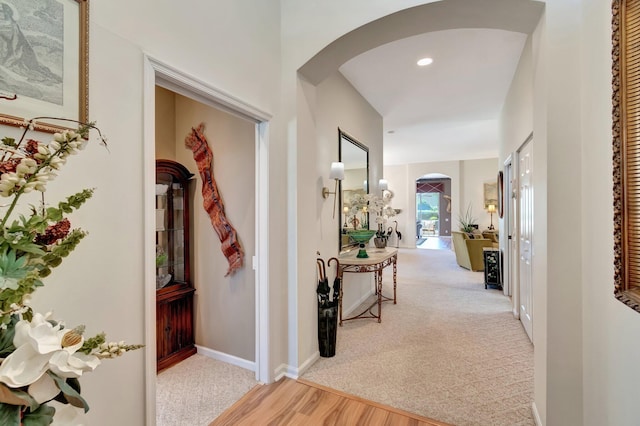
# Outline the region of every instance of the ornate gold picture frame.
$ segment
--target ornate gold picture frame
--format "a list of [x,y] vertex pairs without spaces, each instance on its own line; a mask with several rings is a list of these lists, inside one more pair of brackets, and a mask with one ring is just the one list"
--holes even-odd
[[[37,117],[50,117],[71,119],[86,122],[88,118],[88,65],[89,9],[88,0],[61,0],[57,1],[37,0],[3,0],[0,5],[4,38],[0,39],[0,50],[4,42],[8,54],[0,61],[0,124],[20,126],[27,120]],[[54,119],[44,119],[37,120],[36,130],[54,132],[67,127]]]
[[635,29],[640,23],[640,1],[612,0],[612,98],[613,172],[614,218],[614,293],[616,298],[636,311],[640,312],[640,121],[635,118],[640,107],[640,56],[640,33]]

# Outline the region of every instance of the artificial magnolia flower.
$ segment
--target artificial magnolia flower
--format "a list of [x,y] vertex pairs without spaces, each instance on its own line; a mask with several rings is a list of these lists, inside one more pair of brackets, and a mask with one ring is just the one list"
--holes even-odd
[[9,387],[16,388],[29,385],[40,379],[47,369],[50,357],[50,354],[40,354],[29,345],[24,345],[19,347],[4,360],[0,366],[0,381]]
[[40,404],[44,403],[51,400],[57,396],[60,392],[60,390],[57,386],[52,378],[47,374],[43,374],[38,380],[31,384],[28,388],[28,393]]
[[47,320],[49,314],[43,315],[36,312],[31,322],[24,320],[18,321],[15,326],[15,336],[13,341],[16,350],[5,359],[0,366],[0,381],[13,388],[30,385],[39,380],[46,371],[50,370],[61,377],[70,378],[79,378],[83,372],[92,371],[100,364],[100,360],[95,356],[76,352],[82,347],[84,339],[72,329],[62,329],[61,323],[54,325]]
[[68,378],[79,378],[83,373],[92,371],[100,365],[100,361],[99,358],[93,355],[87,355],[81,352],[73,352],[67,351],[65,347],[64,349],[53,354],[53,355],[49,361],[49,369],[54,373],[61,377]]

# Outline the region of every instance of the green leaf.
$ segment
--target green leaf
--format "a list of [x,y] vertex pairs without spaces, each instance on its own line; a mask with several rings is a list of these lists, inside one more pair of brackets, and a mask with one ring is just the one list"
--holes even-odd
[[20,390],[8,388],[14,396],[18,398],[23,401],[23,405],[28,405],[31,411],[32,410],[36,410],[39,406],[40,405],[28,392]]
[[16,145],[16,143],[15,138],[7,137],[5,137],[1,139],[2,143],[8,146],[15,147]]
[[24,278],[28,271],[25,267],[25,258],[23,257],[16,259],[16,254],[14,250],[9,250],[6,254],[4,253],[0,255],[0,289],[7,289],[16,290],[18,287],[18,281]]
[[18,321],[17,316],[11,316],[11,325],[6,328],[0,332],[0,357],[4,358],[6,357],[15,350],[15,346],[13,345],[13,341],[15,334],[15,323]]
[[83,408],[85,413],[90,409],[86,401],[80,396],[79,382],[75,382],[74,385],[78,387],[78,390],[74,389],[74,388],[71,384],[67,383],[65,379],[58,376],[50,371],[47,371],[47,374],[53,378],[56,383],[58,387],[62,392],[67,402],[74,406],[79,408]]
[[0,424],[6,426],[21,426],[20,412],[22,407],[18,405],[13,405],[2,403],[0,403]]
[[13,249],[28,253],[39,255],[44,255],[45,253],[40,247],[40,246],[34,243],[30,242],[28,243],[13,245],[11,245]]
[[47,212],[47,217],[50,221],[55,222],[62,220],[63,216],[62,211],[59,209],[52,207],[48,208],[47,207],[46,214]]
[[48,426],[53,422],[53,418],[56,410],[52,407],[45,404],[41,404],[37,410],[25,414],[22,421],[23,426]]

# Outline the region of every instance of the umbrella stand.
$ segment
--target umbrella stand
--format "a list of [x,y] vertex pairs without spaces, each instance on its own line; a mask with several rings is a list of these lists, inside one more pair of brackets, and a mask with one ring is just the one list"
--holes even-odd
[[336,275],[333,286],[333,299],[330,298],[331,288],[329,287],[328,278],[326,274],[325,263],[323,259],[317,258],[318,274],[318,285],[317,289],[318,303],[318,340],[320,356],[325,357],[334,357],[336,348],[338,308],[340,293],[340,277],[338,276],[339,264],[337,258],[332,258],[328,260],[329,266],[334,259],[337,264],[336,271]]

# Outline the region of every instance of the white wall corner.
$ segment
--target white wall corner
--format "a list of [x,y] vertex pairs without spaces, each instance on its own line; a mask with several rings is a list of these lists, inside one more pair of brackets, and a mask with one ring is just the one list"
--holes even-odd
[[277,367],[274,373],[274,382],[278,382],[280,380],[284,377],[287,377],[295,380],[299,377],[298,373],[298,369],[294,367],[287,364],[282,364]]

